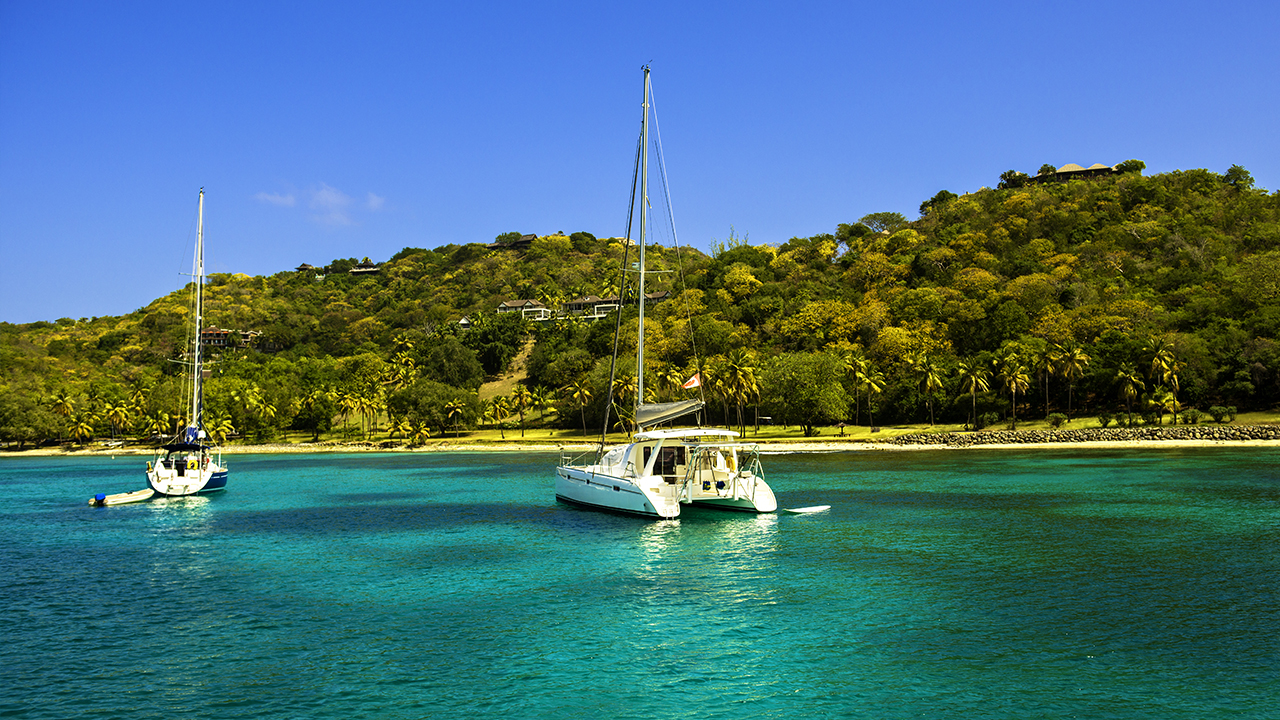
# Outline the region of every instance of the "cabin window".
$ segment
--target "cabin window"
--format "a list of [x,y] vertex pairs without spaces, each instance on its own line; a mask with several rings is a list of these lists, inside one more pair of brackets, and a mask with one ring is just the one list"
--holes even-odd
[[[686,449],[682,446],[664,447],[660,449],[653,470],[654,475],[673,476],[678,474],[677,467],[686,463]],[[652,448],[644,447],[644,460],[647,465],[652,453]]]

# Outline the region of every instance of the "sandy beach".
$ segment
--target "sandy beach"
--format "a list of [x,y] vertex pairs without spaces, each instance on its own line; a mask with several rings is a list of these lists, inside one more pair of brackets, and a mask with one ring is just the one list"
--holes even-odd
[[[763,454],[950,450],[1077,449],[1081,450],[1192,447],[1280,447],[1280,439],[1237,438],[1223,439],[1198,438],[1069,440],[1065,441],[1042,441],[1034,433],[1013,441],[956,444],[939,437],[930,442],[913,442],[900,437],[873,442],[832,439],[817,441],[756,441]],[[385,443],[309,443],[230,445],[220,448],[224,455],[260,454],[394,452],[407,453],[458,452],[557,452],[581,453],[596,449],[597,443],[511,442],[494,442],[440,439],[415,447]],[[155,449],[144,446],[119,446],[87,445],[32,448],[21,450],[0,450],[0,457],[77,456],[150,456]],[[1248,426],[1232,428],[1248,435]],[[956,434],[954,438],[972,438],[972,434]],[[1018,433],[1003,433],[1014,437]]]

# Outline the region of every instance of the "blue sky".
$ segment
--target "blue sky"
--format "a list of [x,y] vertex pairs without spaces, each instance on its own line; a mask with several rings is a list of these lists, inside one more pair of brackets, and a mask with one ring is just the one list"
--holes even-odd
[[1141,159],[1151,172],[1244,165],[1262,188],[1279,189],[1280,7],[1273,3],[1099,2],[705,2],[412,3],[408,2],[94,3],[0,1],[0,321],[17,322],[125,314],[180,286],[189,267],[197,190],[205,187],[209,271],[263,275],[346,257],[384,260],[403,248],[490,241],[503,232],[622,234],[639,111],[642,64],[650,64],[680,242],[706,248],[734,230],[757,244],[826,232],[873,211],[897,211],[914,219],[920,203],[943,189],[961,193],[993,185],[1004,170]]

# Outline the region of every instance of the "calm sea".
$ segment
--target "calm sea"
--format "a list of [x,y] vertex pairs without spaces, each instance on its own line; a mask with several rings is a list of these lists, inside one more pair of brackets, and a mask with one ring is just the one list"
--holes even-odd
[[141,489],[143,459],[0,459],[0,716],[31,718],[993,718],[1280,718],[1280,449],[1212,449],[1123,451],[947,451],[768,456],[765,469],[783,508],[830,504],[825,514],[744,516],[703,512],[656,523],[572,509],[552,499],[552,454],[430,454],[230,456],[230,489],[220,496],[105,508],[88,507],[90,495]]

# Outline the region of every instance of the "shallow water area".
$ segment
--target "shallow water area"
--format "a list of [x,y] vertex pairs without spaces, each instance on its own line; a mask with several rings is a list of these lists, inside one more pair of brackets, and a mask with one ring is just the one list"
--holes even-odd
[[9,621],[0,650],[0,715],[34,718],[119,717],[426,717],[916,717],[1273,718],[1280,696],[1280,451],[1270,447],[1198,449],[955,451],[770,455],[764,467],[783,507],[832,506],[822,513],[749,516],[694,509],[675,521],[650,521],[572,509],[553,501],[554,454],[470,453],[234,456],[228,490],[220,495],[102,508],[87,507],[90,495],[135,490],[142,484],[142,458],[0,458],[0,593]]

